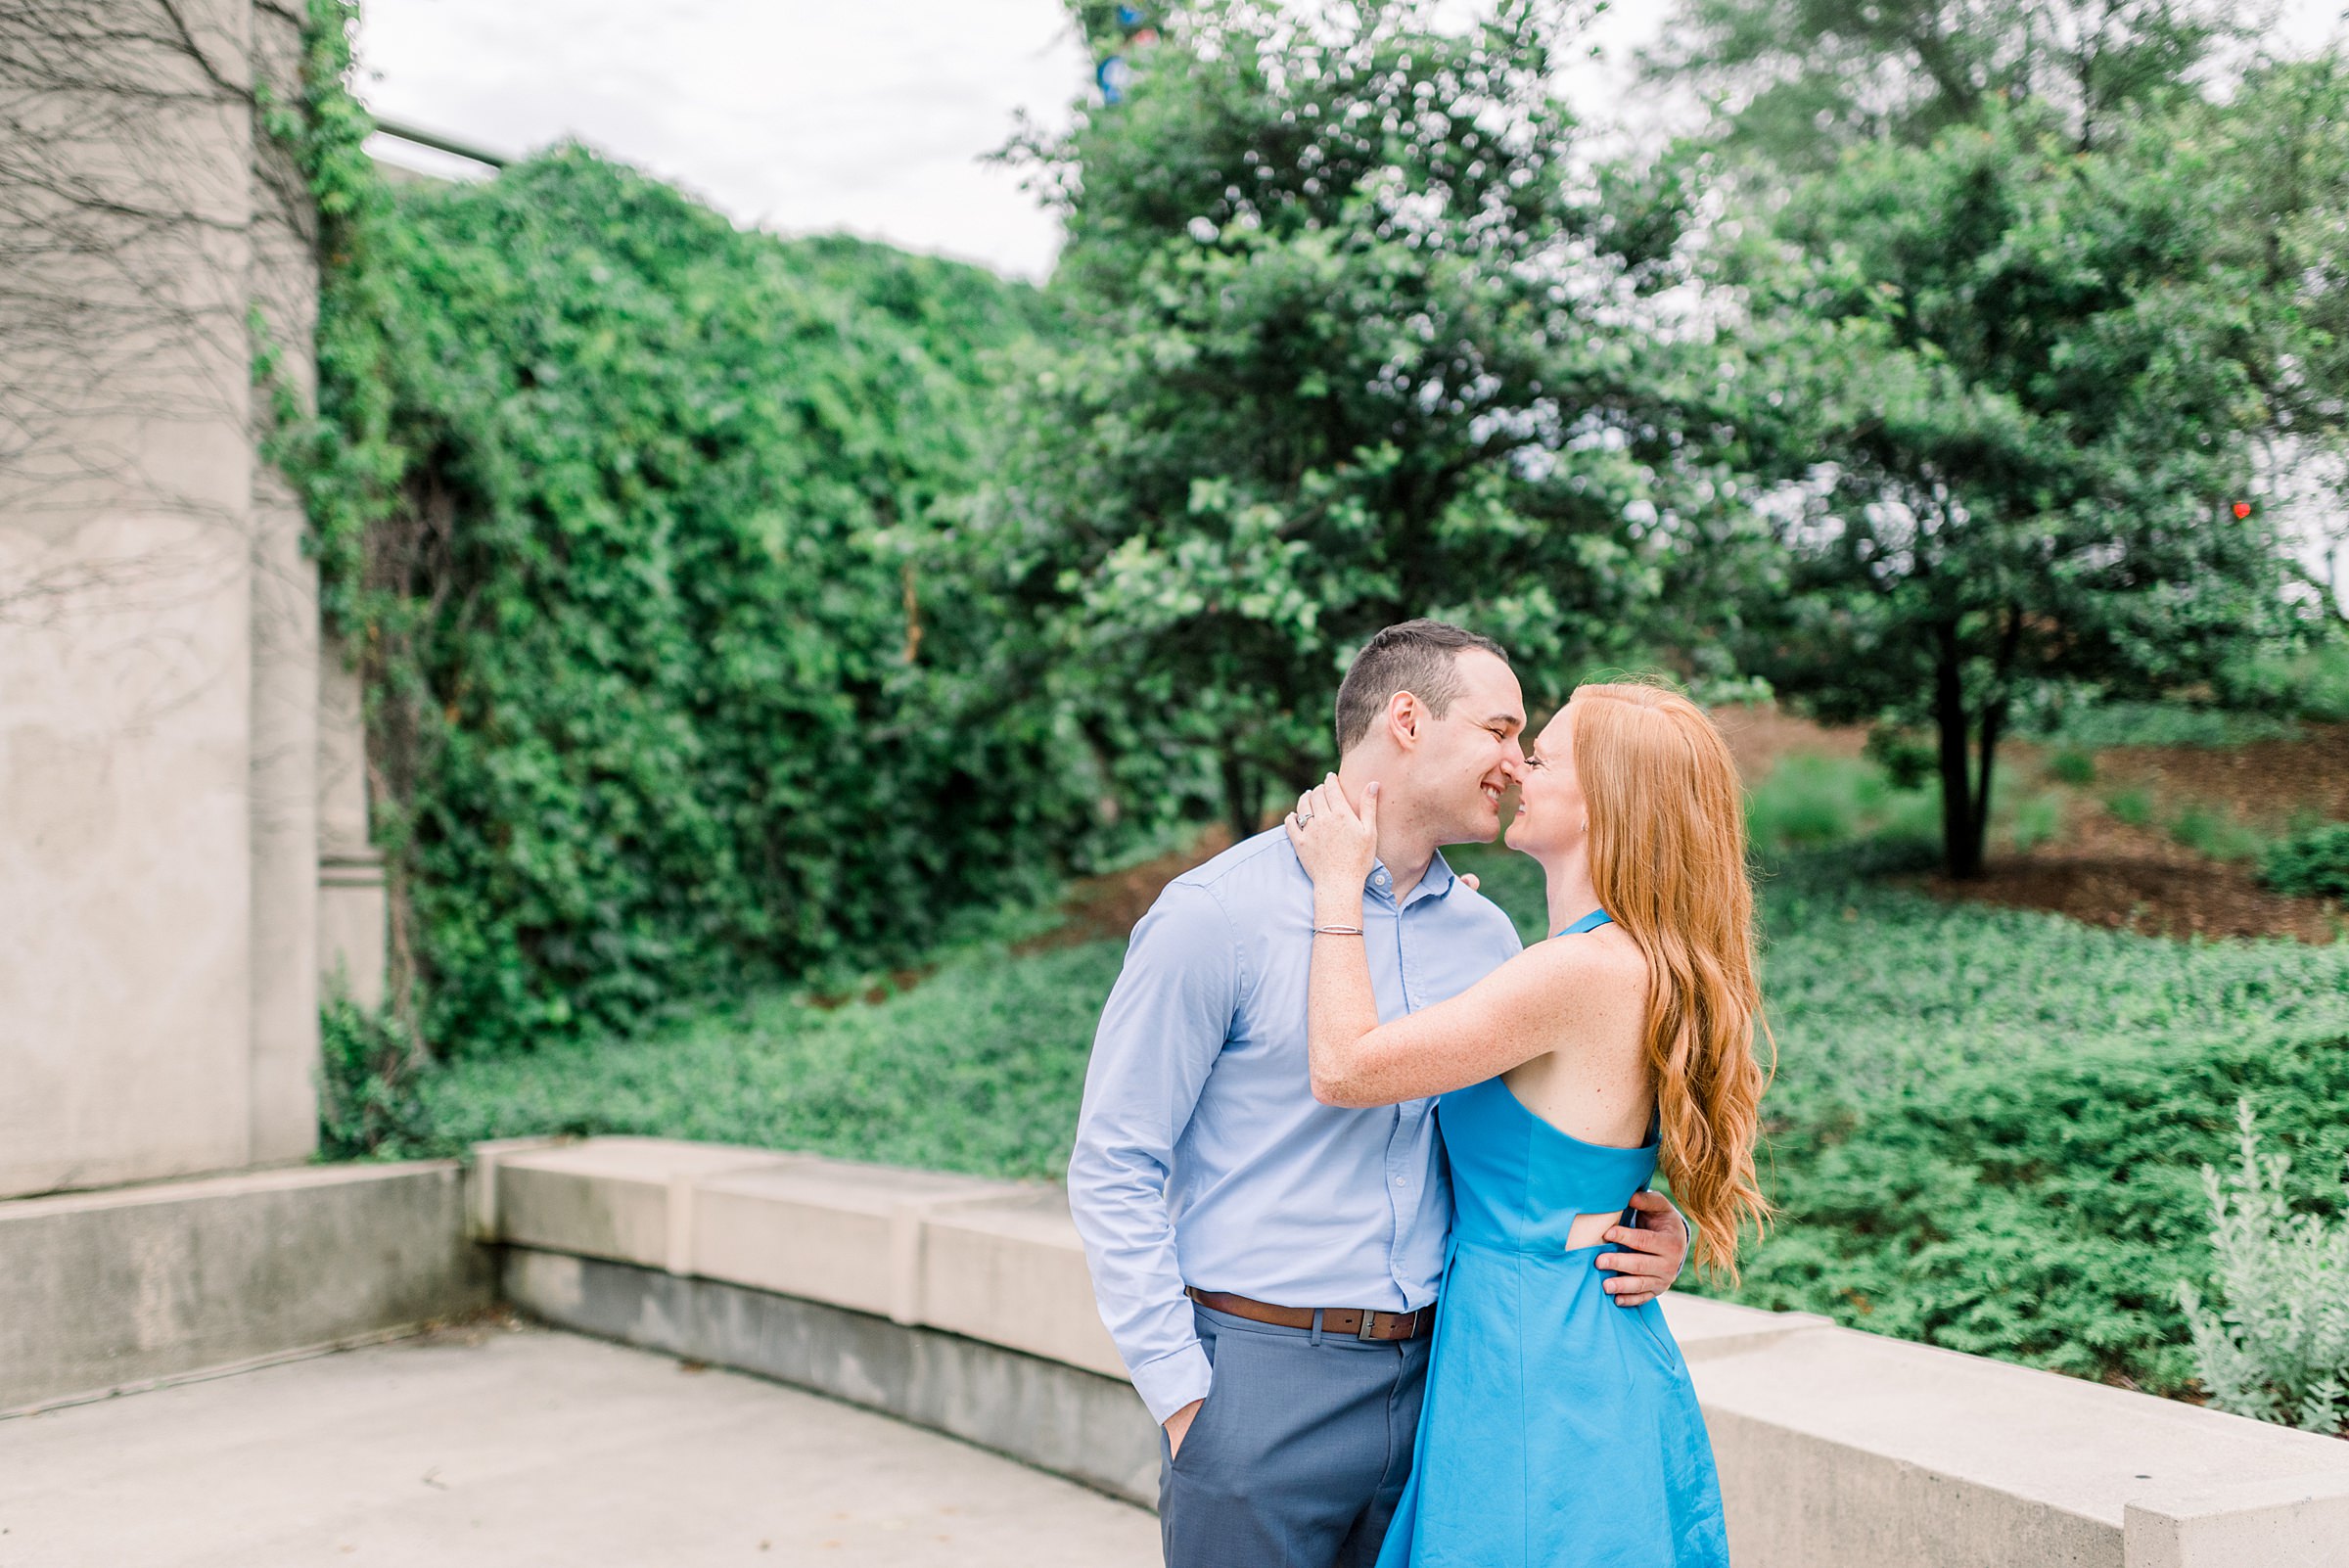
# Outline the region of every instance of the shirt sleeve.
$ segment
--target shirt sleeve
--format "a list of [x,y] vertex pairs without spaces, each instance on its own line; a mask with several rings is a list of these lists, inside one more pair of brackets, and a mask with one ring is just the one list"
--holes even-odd
[[1242,987],[1236,933],[1213,894],[1192,884],[1172,883],[1133,932],[1123,969],[1102,1015],[1089,1064],[1068,1177],[1072,1213],[1085,1248],[1099,1312],[1153,1419],[1161,1421],[1209,1391],[1212,1373],[1186,1300],[1167,1194],[1174,1145],[1190,1120],[1207,1078],[1228,1036]]

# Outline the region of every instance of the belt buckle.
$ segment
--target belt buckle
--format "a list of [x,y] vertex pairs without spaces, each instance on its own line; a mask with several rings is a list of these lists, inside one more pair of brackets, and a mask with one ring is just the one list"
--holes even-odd
[[1375,1332],[1376,1322],[1381,1314],[1373,1310],[1363,1310],[1360,1322],[1358,1328],[1357,1339],[1362,1341],[1369,1341],[1378,1338]]

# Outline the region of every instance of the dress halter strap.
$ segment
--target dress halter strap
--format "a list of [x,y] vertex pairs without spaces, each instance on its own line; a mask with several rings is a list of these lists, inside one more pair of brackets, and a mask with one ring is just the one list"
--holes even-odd
[[1612,916],[1602,909],[1596,909],[1552,935],[1558,937],[1588,932],[1600,926],[1612,923]]

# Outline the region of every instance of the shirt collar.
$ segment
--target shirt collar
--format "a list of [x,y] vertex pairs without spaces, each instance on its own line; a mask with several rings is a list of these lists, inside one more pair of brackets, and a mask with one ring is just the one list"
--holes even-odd
[[[1424,898],[1445,898],[1458,880],[1440,851],[1433,855],[1420,881],[1412,890],[1407,902],[1415,902]],[[1364,884],[1365,897],[1392,900],[1392,878],[1382,859],[1376,860]]]

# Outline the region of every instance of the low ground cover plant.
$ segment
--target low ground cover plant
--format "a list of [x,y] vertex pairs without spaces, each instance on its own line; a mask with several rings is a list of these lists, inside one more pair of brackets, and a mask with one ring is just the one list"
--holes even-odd
[[1056,1176],[1064,1173],[1095,1020],[1123,960],[1123,942],[1098,943],[1017,956],[1000,945],[983,945],[950,956],[926,978],[876,1001],[826,1007],[803,992],[772,992],[624,1041],[565,1040],[535,1051],[464,1061],[426,1072],[417,1085],[427,1130],[393,1152],[454,1154],[480,1139],[538,1133],[624,1133],[805,1150],[835,1157],[1023,1178]]
[[[2201,1170],[2233,1158],[2235,1103],[2247,1095],[2275,1148],[2293,1157],[2285,1185],[2299,1210],[2338,1217],[2349,1122],[2349,949],[2277,942],[2184,943],[2090,928],[2052,915],[1942,902],[1879,881],[1884,851],[1783,857],[1765,878],[1766,987],[1781,1051],[1770,1095],[1763,1172],[1782,1222],[1749,1256],[1739,1300],[2166,1394],[2193,1392],[2198,1370],[2179,1282],[2216,1296]],[[947,958],[923,982],[877,1001],[827,1009],[781,992],[639,1038],[458,1062],[421,1077],[422,1129],[392,1152],[454,1152],[475,1139],[541,1132],[627,1132],[807,1149],[834,1155],[1004,1176],[1054,1176],[1063,1172],[1096,1014],[1123,958],[1119,942],[1034,952],[987,945]],[[1497,850],[1458,852],[1533,939],[1541,934],[1542,891],[1532,862]]]
[[[1764,878],[1766,993],[1780,1048],[1776,1076],[1766,1099],[1765,1187],[1782,1208],[1778,1228],[1752,1251],[1736,1299],[1760,1306],[1821,1312],[1851,1325],[2175,1396],[2194,1390],[2197,1370],[2176,1285],[2212,1278],[2200,1172],[2235,1149],[2234,1105],[2248,1094],[2277,1147],[2293,1154],[2292,1199],[2316,1213],[2341,1213],[2338,1173],[2349,1138],[2349,951],[2283,942],[2182,942],[2092,928],[2054,915],[1940,901],[1884,885],[1865,853],[1783,858]],[[1522,921],[1541,904],[1520,856],[1494,856],[1486,882]]]
[[2086,752],[2118,747],[2172,747],[2226,748],[2262,740],[2294,738],[2300,729],[2292,717],[2273,713],[2217,709],[2182,703],[2123,701],[2072,708],[2035,739]]

